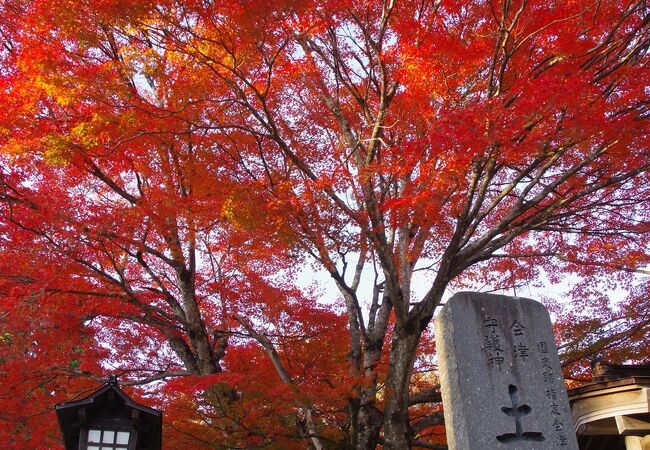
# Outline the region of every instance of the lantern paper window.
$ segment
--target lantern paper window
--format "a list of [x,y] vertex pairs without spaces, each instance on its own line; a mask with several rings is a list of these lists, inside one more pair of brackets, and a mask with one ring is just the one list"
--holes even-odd
[[90,429],[88,432],[88,450],[124,450],[128,449],[130,434],[128,431],[123,431],[103,429]]

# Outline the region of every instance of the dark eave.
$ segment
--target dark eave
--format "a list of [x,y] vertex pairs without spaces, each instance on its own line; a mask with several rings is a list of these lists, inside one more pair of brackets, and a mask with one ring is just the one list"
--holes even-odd
[[138,449],[155,450],[160,450],[161,446],[162,424],[162,412],[136,402],[120,389],[116,382],[109,382],[86,397],[76,400],[59,404],[55,407],[59,425],[63,435],[66,450],[77,450],[81,431],[91,426],[105,426],[109,428],[131,427],[138,431]]

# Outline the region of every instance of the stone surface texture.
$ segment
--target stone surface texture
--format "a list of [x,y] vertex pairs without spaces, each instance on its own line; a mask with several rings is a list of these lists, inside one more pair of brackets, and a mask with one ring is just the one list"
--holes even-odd
[[435,322],[436,341],[447,438],[450,450],[541,450],[550,449],[579,450],[548,311],[542,304],[531,299],[467,292],[456,293],[446,304]]

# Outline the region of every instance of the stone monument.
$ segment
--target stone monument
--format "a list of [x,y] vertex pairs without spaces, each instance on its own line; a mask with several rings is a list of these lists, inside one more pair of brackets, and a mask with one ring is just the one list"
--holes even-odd
[[468,292],[462,292],[453,296],[443,308],[435,323],[436,341],[447,438],[450,450],[544,450],[548,449],[579,450],[548,311],[541,303],[529,299]]

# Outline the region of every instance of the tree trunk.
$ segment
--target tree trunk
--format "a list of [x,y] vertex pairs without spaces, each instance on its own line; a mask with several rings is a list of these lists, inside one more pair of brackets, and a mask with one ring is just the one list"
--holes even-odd
[[377,446],[379,439],[379,431],[381,428],[382,419],[383,417],[380,411],[376,408],[374,402],[371,404],[360,405],[357,414],[356,420],[357,424],[357,429],[353,438],[353,448],[356,450],[374,450]]
[[376,367],[382,355],[389,312],[389,299],[384,299],[383,312],[369,330],[369,338],[365,343],[363,355],[363,372],[366,378],[366,384],[358,389],[359,396],[354,419],[355,427],[352,438],[352,447],[356,450],[375,450],[379,442],[379,434],[383,424],[383,413],[376,407],[377,393],[377,378]]
[[409,384],[417,348],[421,334],[419,330],[408,331],[399,325],[395,330],[391,345],[390,366],[386,383],[386,391],[384,413],[384,448],[391,450],[407,450],[411,448],[411,439],[408,412]]

